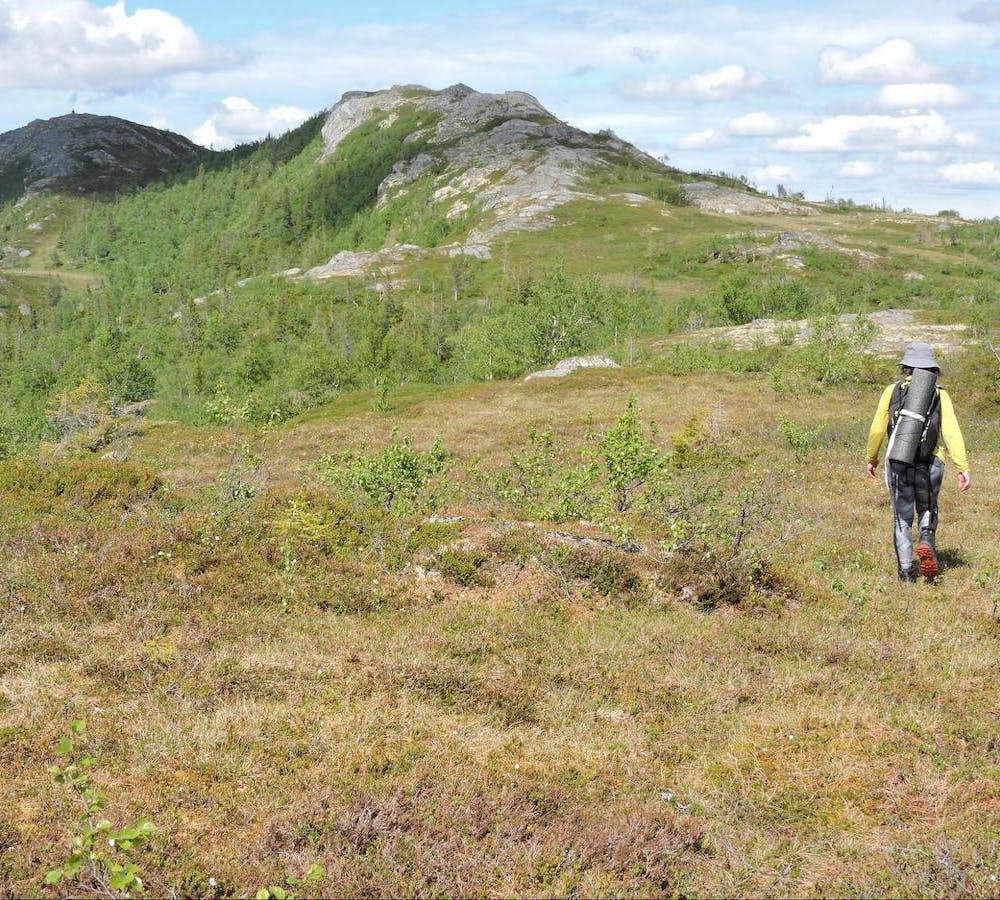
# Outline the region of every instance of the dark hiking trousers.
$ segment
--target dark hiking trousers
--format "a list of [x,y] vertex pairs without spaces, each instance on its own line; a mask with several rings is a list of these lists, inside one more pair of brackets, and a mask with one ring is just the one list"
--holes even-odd
[[887,481],[894,512],[894,543],[900,572],[909,572],[914,560],[912,529],[916,512],[921,541],[936,549],[935,536],[938,518],[938,497],[943,478],[944,463],[936,456],[929,466],[911,466],[895,461],[889,461],[887,471]]

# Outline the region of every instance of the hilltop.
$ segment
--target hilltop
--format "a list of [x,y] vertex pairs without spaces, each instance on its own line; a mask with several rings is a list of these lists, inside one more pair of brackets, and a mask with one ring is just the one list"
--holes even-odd
[[333,107],[322,128],[324,158],[334,154],[339,144],[360,126],[376,120],[385,128],[396,122],[399,109],[416,109],[431,115],[429,122],[405,137],[406,144],[421,144],[420,153],[396,161],[391,172],[378,186],[378,204],[390,203],[426,175],[434,178],[429,203],[442,206],[445,218],[452,221],[475,209],[482,215],[468,236],[472,243],[484,243],[508,230],[552,224],[543,215],[557,206],[586,195],[581,185],[586,176],[614,165],[632,165],[665,175],[667,167],[610,133],[589,134],[558,120],[531,95],[517,91],[500,94],[480,93],[460,84],[435,92],[419,86],[404,86],[376,92],[349,92]]
[[[815,213],[808,205],[769,198],[725,179],[687,176],[606,131],[590,134],[559,120],[528,93],[516,91],[490,95],[459,84],[437,91],[411,84],[374,92],[348,92],[333,107],[282,138],[218,153],[197,148],[180,136],[107,117],[76,114],[33,124],[0,136],[0,181],[7,186],[1,198],[44,192],[75,195],[120,190],[160,180],[182,204],[192,202],[190,180],[211,191],[235,193],[218,223],[194,222],[182,214],[173,243],[196,239],[203,244],[206,225],[228,230],[239,224],[245,231],[233,236],[240,257],[249,237],[267,236],[267,254],[280,269],[301,267],[281,264],[305,262],[313,277],[354,275],[409,253],[443,248],[448,254],[488,255],[491,242],[507,232],[551,228],[554,210],[573,201],[604,199],[608,191],[597,182],[638,178],[642,191],[674,204],[692,203],[709,211]],[[348,253],[333,261],[319,260],[318,229],[326,243]],[[239,276],[260,274],[263,259],[250,257]],[[236,172],[255,173],[250,184],[221,175]],[[197,174],[209,170],[208,182]]]
[[45,190],[80,194],[111,193],[157,181],[205,156],[207,152],[180,135],[114,117],[74,113],[46,120],[36,120],[21,128],[0,134],[0,203]]

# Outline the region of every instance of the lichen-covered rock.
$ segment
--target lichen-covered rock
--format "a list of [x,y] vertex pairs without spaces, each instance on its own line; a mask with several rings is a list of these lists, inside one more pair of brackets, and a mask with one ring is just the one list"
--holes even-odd
[[399,244],[377,251],[342,251],[334,255],[327,263],[311,268],[304,273],[306,278],[321,280],[337,277],[351,277],[362,276],[375,267],[391,272],[405,257],[413,255],[424,255],[427,251],[423,248],[409,244]]
[[466,256],[483,260],[487,260],[491,258],[491,251],[488,245],[484,244],[458,244],[447,247],[447,252],[449,257]]
[[[875,327],[874,336],[865,350],[878,354],[897,354],[911,341],[924,341],[930,343],[940,352],[946,355],[959,352],[968,334],[968,326],[964,324],[935,324],[920,321],[912,309],[881,309],[865,316]],[[805,342],[812,333],[812,324],[807,320],[756,319],[744,325],[711,328],[691,333],[693,337],[724,342],[737,349],[747,349],[787,342],[798,344]],[[854,327],[858,317],[854,312],[837,316],[837,325],[846,332]]]
[[601,355],[574,357],[562,360],[556,363],[553,368],[537,371],[526,376],[525,381],[540,378],[555,378],[564,377],[580,369],[592,368],[613,369],[621,368],[619,364],[609,357]]

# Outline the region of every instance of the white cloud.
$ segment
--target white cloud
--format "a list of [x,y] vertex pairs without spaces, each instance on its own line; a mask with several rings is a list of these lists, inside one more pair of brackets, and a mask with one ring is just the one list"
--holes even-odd
[[863,178],[872,176],[878,174],[882,171],[880,166],[868,161],[858,160],[847,161],[839,170],[838,174],[843,177],[854,178]]
[[769,136],[779,134],[785,129],[780,119],[766,112],[754,112],[736,118],[730,119],[727,126],[730,133],[743,136]]
[[675,82],[665,76],[661,76],[637,82],[626,83],[620,86],[621,92],[627,96],[638,99],[657,100],[669,98],[674,94]]
[[192,138],[196,143],[216,149],[223,149],[263,137],[268,134],[277,135],[297,126],[310,116],[310,112],[291,106],[279,106],[261,110],[246,98],[232,96],[222,100],[210,117],[193,133]]
[[1000,169],[991,161],[973,162],[951,164],[940,168],[938,172],[942,179],[952,185],[970,187],[1000,187]]
[[819,56],[819,75],[822,82],[830,84],[881,83],[906,83],[925,82],[934,76],[936,70],[920,58],[914,46],[907,40],[896,38],[884,42],[873,50],[853,57],[842,47],[833,46],[824,48]]
[[699,149],[706,149],[728,145],[728,139],[725,134],[714,129],[710,128],[703,131],[690,133],[682,137],[674,143],[677,148],[686,150]]
[[798,180],[796,174],[790,167],[778,164],[772,164],[752,170],[751,176],[754,181],[763,184],[773,184],[789,182],[794,182]]
[[758,73],[750,73],[743,66],[731,64],[708,72],[694,74],[678,81],[665,76],[661,76],[622,85],[621,91],[629,97],[650,100],[660,100],[672,97],[700,101],[718,101],[732,98],[740,93],[756,89],[765,83],[764,76]]
[[935,111],[924,114],[886,115],[838,115],[803,125],[796,136],[778,139],[774,145],[777,149],[792,151],[841,151],[862,147],[930,148],[952,145],[965,146],[975,142],[975,136],[969,132],[957,131]]
[[677,84],[677,95],[687,98],[698,100],[722,100],[730,98],[741,92],[759,87],[764,83],[764,76],[758,73],[750,74],[742,65],[728,65],[706,73],[693,75]]
[[149,85],[149,81],[181,71],[202,71],[231,66],[237,60],[232,53],[205,44],[191,27],[175,16],[159,9],[138,9],[129,15],[123,1],[104,7],[85,0],[0,0],[0,88],[24,87],[121,92]]
[[937,108],[962,106],[968,102],[967,96],[953,84],[931,82],[926,83],[888,84],[882,87],[876,102],[879,108],[897,110],[920,108]]

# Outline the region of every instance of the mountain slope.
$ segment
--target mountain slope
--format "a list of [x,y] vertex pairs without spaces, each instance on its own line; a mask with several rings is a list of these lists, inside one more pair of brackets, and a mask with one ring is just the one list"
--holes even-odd
[[208,152],[180,135],[114,117],[75,113],[46,120],[36,120],[23,127],[0,135],[0,202],[43,191],[63,191],[75,193],[107,193],[147,184],[206,156]]
[[685,177],[610,134],[591,135],[560,122],[526,93],[483,94],[458,84],[440,92],[415,87],[398,87],[370,94],[348,93],[321,122],[318,117],[281,138],[208,159],[202,172],[183,175],[162,190],[95,207],[65,239],[69,254],[87,265],[114,257],[121,273],[153,272],[160,293],[167,282],[198,294],[222,287],[226,282],[294,267],[315,267],[341,251],[374,251],[404,243],[433,248],[452,243],[483,243],[509,231],[549,226],[553,209],[568,202],[593,197],[594,176],[622,170],[638,173],[665,198],[684,201],[679,184]]
[[[667,354],[673,367],[717,366],[729,357],[680,353],[700,329],[775,318],[775,340],[792,341],[792,322],[822,314],[901,308],[921,310],[916,323],[966,321],[987,328],[999,301],[990,285],[999,272],[995,227],[783,201],[740,189],[734,179],[699,180],[665,166],[610,135],[590,135],[559,122],[526,93],[480,94],[460,85],[440,92],[415,87],[346,96],[337,106],[280,138],[210,156],[148,189],[106,199],[40,194],[21,204],[0,205],[0,431],[14,447],[54,434],[48,413],[89,377],[101,383],[113,405],[155,398],[157,415],[193,424],[240,416],[261,423],[288,418],[358,388],[372,390],[380,404],[402,386],[506,379],[585,353],[608,353],[619,362]],[[774,365],[779,354],[741,364]]]

